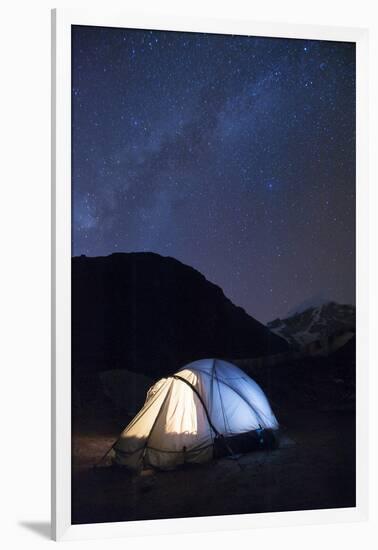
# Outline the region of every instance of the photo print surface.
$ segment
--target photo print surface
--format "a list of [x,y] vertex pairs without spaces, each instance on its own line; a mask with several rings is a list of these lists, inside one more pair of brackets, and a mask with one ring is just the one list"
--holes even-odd
[[355,205],[355,43],[82,26],[72,28],[72,524],[352,507],[355,503]]

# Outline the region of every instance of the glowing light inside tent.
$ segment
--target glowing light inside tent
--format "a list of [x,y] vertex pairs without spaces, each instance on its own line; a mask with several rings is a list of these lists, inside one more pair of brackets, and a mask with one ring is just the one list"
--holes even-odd
[[260,429],[278,429],[278,422],[262,389],[248,376],[236,366],[221,360],[213,359],[204,359],[191,363],[179,371],[175,376],[159,380],[148,393],[148,397],[143,408],[122,433],[114,448],[116,462],[136,470],[141,463],[166,470],[184,462],[204,462],[212,459],[214,436],[220,434],[227,436]]
[[[171,391],[171,397],[167,407],[164,431],[168,434],[180,434],[184,436],[196,435],[198,431],[197,420],[197,406],[195,402],[195,394],[192,389],[183,382],[178,381]],[[195,385],[197,381],[197,376],[194,375],[193,385]]]

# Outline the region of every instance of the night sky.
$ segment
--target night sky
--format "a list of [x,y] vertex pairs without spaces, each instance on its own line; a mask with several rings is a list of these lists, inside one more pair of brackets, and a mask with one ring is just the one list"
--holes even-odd
[[254,317],[264,322],[281,317],[305,300],[329,299],[355,304],[355,46],[348,43],[83,27],[73,27],[73,73],[72,84],[73,112],[73,255],[100,256],[115,252],[152,251],[193,266],[224,290],[226,296]]

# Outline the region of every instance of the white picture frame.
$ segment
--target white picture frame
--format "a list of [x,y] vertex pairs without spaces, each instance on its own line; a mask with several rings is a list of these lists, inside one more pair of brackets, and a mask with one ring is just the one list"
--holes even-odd
[[[368,261],[368,31],[364,29],[307,25],[256,23],[251,21],[153,16],[126,11],[96,10],[53,10],[52,15],[52,532],[54,540],[66,540],[116,537],[140,534],[154,534],[310,524],[366,520],[368,511],[368,439],[366,427],[368,423],[368,289],[367,281]],[[357,456],[357,506],[353,508],[239,515],[76,525],[71,525],[71,286],[71,25],[86,25],[158,30],[166,30],[341,41],[356,42],[357,90],[357,274]]]

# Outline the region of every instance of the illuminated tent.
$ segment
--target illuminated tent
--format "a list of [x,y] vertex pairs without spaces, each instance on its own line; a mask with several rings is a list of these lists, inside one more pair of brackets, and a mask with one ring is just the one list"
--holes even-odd
[[278,429],[278,423],[266,397],[261,388],[239,368],[222,360],[214,359],[204,359],[189,364],[170,377],[161,379],[149,389],[144,406],[122,433],[112,449],[113,463],[137,470],[146,467],[169,469],[184,463],[199,463],[211,460],[217,447],[222,441],[232,455],[233,440],[241,434],[260,434]]

